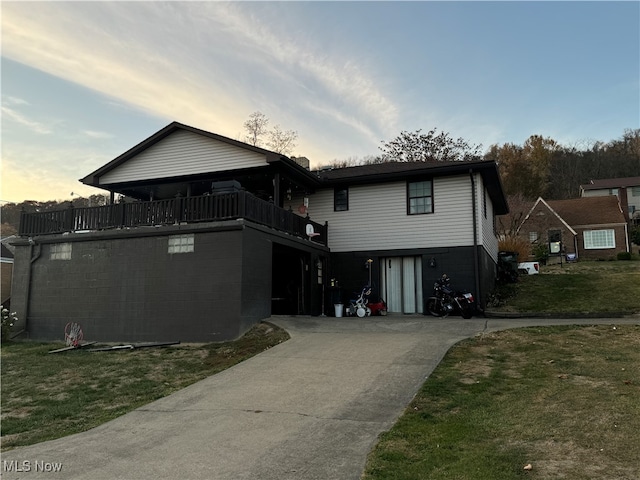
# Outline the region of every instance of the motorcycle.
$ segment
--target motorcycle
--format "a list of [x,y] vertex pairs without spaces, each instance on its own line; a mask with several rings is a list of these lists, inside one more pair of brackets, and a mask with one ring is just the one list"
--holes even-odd
[[474,298],[472,294],[467,292],[455,291],[450,285],[450,278],[444,273],[441,278],[434,283],[434,295],[427,300],[427,311],[432,315],[438,317],[445,317],[454,312],[459,312],[463,318],[467,319],[472,317],[475,310]]

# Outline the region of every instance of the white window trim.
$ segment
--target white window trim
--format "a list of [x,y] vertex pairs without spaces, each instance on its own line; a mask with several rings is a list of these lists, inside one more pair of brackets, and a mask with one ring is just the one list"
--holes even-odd
[[615,231],[612,229],[602,229],[600,230],[587,230],[583,232],[583,241],[585,250],[596,249],[612,249],[616,248],[615,241]]

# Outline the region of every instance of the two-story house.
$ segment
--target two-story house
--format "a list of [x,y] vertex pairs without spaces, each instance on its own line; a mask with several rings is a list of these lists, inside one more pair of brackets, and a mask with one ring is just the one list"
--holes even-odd
[[588,183],[580,186],[580,197],[588,197],[614,195],[618,197],[619,201],[628,220],[636,224],[640,224],[640,177],[625,177],[627,178],[604,179],[592,180]]
[[60,339],[68,322],[80,323],[87,339],[103,341],[220,341],[239,337],[253,324],[274,314],[317,315],[332,313],[332,303],[348,301],[352,293],[371,280],[376,294],[386,299],[391,313],[422,313],[434,280],[446,272],[458,287],[472,291],[482,306],[495,280],[498,244],[494,229],[494,216],[508,211],[495,162],[393,163],[311,172],[305,159],[294,159],[209,132],[174,122],[80,181],[111,192],[110,205],[23,215],[15,248],[12,307],[22,321],[17,327],[33,338]]

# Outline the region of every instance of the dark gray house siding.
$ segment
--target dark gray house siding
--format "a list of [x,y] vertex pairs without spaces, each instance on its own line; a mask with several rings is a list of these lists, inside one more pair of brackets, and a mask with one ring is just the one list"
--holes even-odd
[[496,271],[496,264],[482,247],[477,247],[478,257],[478,280],[479,290],[476,292],[476,271],[474,267],[474,247],[452,247],[450,248],[429,248],[425,249],[353,252],[331,254],[332,271],[331,276],[339,279],[340,288],[333,298],[339,295],[342,302],[348,302],[367,283],[368,277],[367,260],[372,258],[371,269],[373,296],[387,300],[387,292],[383,288],[382,259],[402,257],[421,257],[423,311],[428,297],[432,295],[434,282],[445,273],[452,279],[452,285],[457,289],[472,293],[481,307],[485,305],[488,297],[495,285]]
[[[101,341],[124,341],[139,342],[154,341],[211,342],[238,338],[252,325],[271,315],[273,244],[310,259],[324,257],[326,249],[319,248],[307,241],[295,239],[249,222],[233,221],[207,225],[170,227],[35,237],[33,246],[26,240],[16,244],[16,251],[21,260],[15,277],[18,287],[14,305],[28,313],[28,325],[20,324],[16,328],[27,328],[29,337],[35,339],[64,339],[65,324],[76,321],[82,326],[86,339]],[[178,234],[194,234],[194,251],[186,253],[168,253],[168,238]],[[51,259],[52,247],[62,244],[71,244],[71,260]],[[304,312],[295,311],[289,313],[309,313],[319,307],[309,290]],[[302,283],[302,265],[297,261],[294,266],[301,274],[296,280],[298,285]]]

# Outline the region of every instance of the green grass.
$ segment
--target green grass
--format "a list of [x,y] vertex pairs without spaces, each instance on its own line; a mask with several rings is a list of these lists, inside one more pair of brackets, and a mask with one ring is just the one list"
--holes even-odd
[[493,305],[488,307],[491,311],[502,312],[581,314],[628,314],[640,312],[640,261],[609,261],[607,262],[582,262],[560,265],[543,266],[539,275],[521,275],[517,283],[500,286],[495,293]]
[[52,354],[47,353],[64,345],[27,342],[16,342],[3,345],[1,353],[1,371],[2,450],[35,443],[87,430],[150,402],[170,394],[190,384],[238,363],[287,339],[289,334],[279,328],[263,323],[255,327],[237,341],[206,345],[182,345],[174,347],[92,352],[81,350]]
[[[368,459],[364,480],[458,479],[493,480],[521,478],[578,480],[595,478],[640,479],[640,326],[635,325],[528,328],[484,335],[460,343],[452,349],[430,377],[394,427],[383,435]],[[523,469],[528,463],[533,467],[530,471]]]

